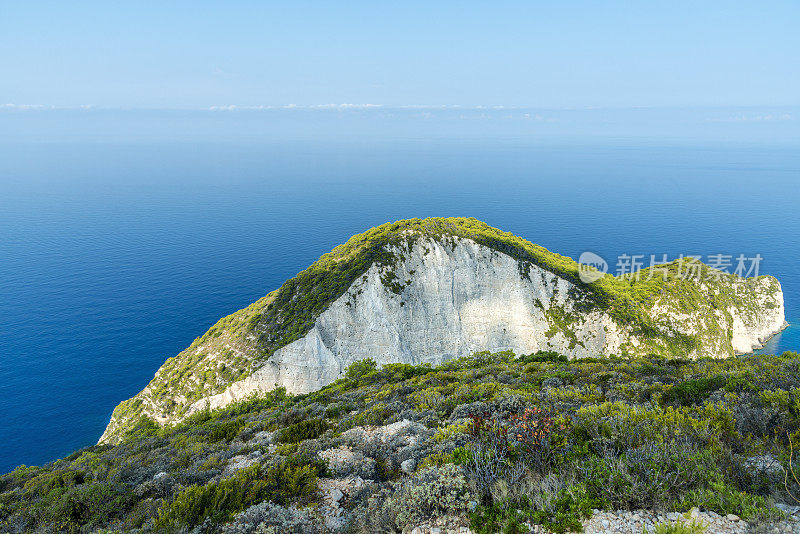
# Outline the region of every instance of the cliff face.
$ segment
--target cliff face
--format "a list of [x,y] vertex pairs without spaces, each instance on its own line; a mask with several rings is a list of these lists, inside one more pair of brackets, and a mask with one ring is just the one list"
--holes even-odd
[[[742,313],[733,305],[727,310],[732,317],[732,337],[731,342],[733,349],[736,353],[746,353],[758,348],[762,348],[764,343],[773,335],[786,327],[783,292],[777,280],[771,277],[761,277],[750,282],[755,286],[752,290],[756,298],[755,308]],[[749,290],[745,287],[738,288],[741,294],[746,294]]]
[[373,261],[309,323],[309,329],[265,355],[265,342],[293,325],[285,315],[265,322],[278,297],[292,304],[303,295],[283,297],[276,292],[219,323],[178,357],[169,359],[142,392],[116,409],[101,441],[115,441],[129,425],[143,415],[162,423],[179,420],[207,406],[219,407],[252,394],[282,386],[292,393],[310,392],[336,380],[351,363],[371,357],[378,363],[437,363],[473,352],[511,350],[519,354],[551,349],[574,358],[610,354],[658,354],[687,357],[706,356],[723,357],[751,350],[784,326],[783,296],[778,281],[770,277],[747,279],[726,275],[713,275],[697,281],[679,279],[639,282],[608,277],[602,282],[626,298],[627,311],[638,319],[626,322],[603,294],[574,280],[569,271],[542,267],[543,261],[522,261],[517,250],[501,251],[476,239],[457,235],[437,236],[403,229],[404,239],[384,244],[381,249],[394,261]]
[[[452,246],[429,240],[418,242],[398,265],[389,272],[374,265],[321,315],[306,336],[276,351],[265,365],[243,380],[235,382],[222,393],[193,403],[193,411],[206,405],[217,407],[256,391],[267,391],[283,385],[290,392],[301,393],[313,391],[335,380],[353,362],[372,357],[380,366],[387,363],[437,364],[457,356],[487,350],[511,350],[517,353],[528,353],[548,348],[573,357],[619,352],[620,341],[629,337],[607,314],[597,309],[580,313],[577,308],[586,297],[574,285],[536,266],[523,274],[518,262],[508,256],[465,239],[460,239]],[[397,293],[383,283],[391,272],[402,287]]]

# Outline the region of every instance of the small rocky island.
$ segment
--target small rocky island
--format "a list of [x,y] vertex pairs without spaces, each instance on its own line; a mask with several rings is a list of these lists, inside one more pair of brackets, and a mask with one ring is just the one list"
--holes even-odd
[[583,282],[577,262],[471,218],[434,219],[389,223],[354,237],[254,304],[221,320],[178,356],[168,359],[141,393],[117,407],[100,443],[40,468],[22,466],[0,478],[0,532],[445,533],[590,532],[680,534],[708,532],[799,532],[800,466],[800,354],[759,355],[747,354],[785,326],[782,289],[773,277],[740,278],[695,262],[693,278],[681,275],[685,265],[669,264],[660,272],[616,277],[604,274]]

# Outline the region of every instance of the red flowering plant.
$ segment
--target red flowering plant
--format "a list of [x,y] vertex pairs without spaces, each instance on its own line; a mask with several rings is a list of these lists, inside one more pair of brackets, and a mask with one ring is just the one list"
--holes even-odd
[[502,420],[487,413],[470,414],[470,422],[468,433],[471,439],[470,455],[465,468],[475,486],[477,491],[487,502],[491,502],[491,492],[497,480],[503,479],[512,487],[529,471],[545,474],[566,460],[571,450],[569,436],[569,420],[555,415],[538,407],[530,407],[517,414],[512,414],[509,421]]
[[569,453],[571,449],[568,437],[570,420],[556,416],[551,412],[535,406],[530,406],[520,413],[511,415],[511,425],[507,430],[510,448],[516,457],[526,463],[533,469],[542,473],[547,472],[562,462]]
[[468,432],[473,442],[483,442],[491,445],[496,448],[499,454],[505,457],[509,453],[508,440],[508,427],[498,420],[489,416],[487,413],[469,414],[471,422],[468,428]]

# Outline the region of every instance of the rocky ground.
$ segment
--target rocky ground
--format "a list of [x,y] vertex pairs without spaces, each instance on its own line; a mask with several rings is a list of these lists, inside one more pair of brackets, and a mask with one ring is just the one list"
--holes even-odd
[[[608,511],[594,510],[592,517],[582,521],[585,534],[644,534],[654,532],[656,525],[674,523],[695,524],[703,527],[706,534],[737,534],[751,532],[767,534],[800,533],[800,506],[791,506],[780,504],[776,506],[788,516],[786,521],[771,523],[749,523],[732,514],[723,515],[694,508],[684,514],[673,512],[656,512],[648,510],[623,511]],[[325,530],[336,531],[345,526],[349,515],[345,507],[346,502],[371,485],[375,481],[350,474],[346,477],[321,479],[320,484],[323,500],[318,512],[323,520]],[[386,444],[398,438],[405,447],[414,446],[417,441],[412,421],[406,420],[380,427],[358,427],[348,431],[352,440],[371,441]],[[432,518],[427,522],[405,528],[404,534],[474,534],[466,517],[448,515]],[[369,460],[346,445],[318,452],[319,457],[327,460],[333,472],[350,473]],[[408,475],[414,470],[413,460],[405,460],[400,468]],[[540,525],[529,524],[530,531],[539,534],[547,534],[547,530]],[[247,457],[235,457],[236,465],[243,467],[249,464]]]
[[[690,524],[694,523],[703,527],[706,534],[736,534],[750,532],[756,532],[766,534],[800,533],[800,507],[785,507],[787,512],[794,512],[786,522],[755,524],[746,522],[734,515],[721,516],[711,511],[705,512],[695,508],[685,514],[673,513],[658,513],[646,510],[626,511],[605,511],[595,510],[592,517],[582,522],[585,534],[640,534],[654,532],[656,525],[664,523],[679,523]],[[408,529],[409,534],[473,534],[473,530],[469,528],[466,518],[451,516],[444,516]],[[532,533],[545,534],[547,531],[538,525],[529,525]]]

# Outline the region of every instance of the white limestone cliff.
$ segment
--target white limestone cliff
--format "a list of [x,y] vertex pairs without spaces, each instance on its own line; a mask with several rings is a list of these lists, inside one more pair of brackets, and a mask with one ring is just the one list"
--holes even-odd
[[777,292],[774,286],[777,282],[773,279],[767,277],[755,280],[759,287],[756,291],[758,302],[759,313],[741,314],[732,306],[727,309],[733,318],[732,337],[732,345],[735,352],[741,354],[750,352],[755,349],[762,348],[764,343],[771,337],[782,330],[788,325],[785,320],[784,298],[779,283]]

